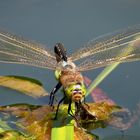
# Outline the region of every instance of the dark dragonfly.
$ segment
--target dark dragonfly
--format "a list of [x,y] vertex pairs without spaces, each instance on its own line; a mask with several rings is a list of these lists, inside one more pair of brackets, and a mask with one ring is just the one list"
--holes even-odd
[[[54,100],[55,94],[62,85],[64,92],[64,97],[59,101],[58,106],[67,98],[69,101],[68,114],[72,115],[71,112],[71,103],[74,102],[78,105],[80,105],[82,101],[86,94],[86,90],[81,72],[107,66],[117,62],[121,63],[125,62],[129,62],[133,61],[140,60],[140,25],[138,25],[133,27],[129,27],[126,29],[110,34],[103,36],[89,42],[81,48],[79,49],[69,56],[67,56],[66,50],[62,43],[57,43],[54,48],[54,52],[51,52],[47,47],[37,43],[29,41],[19,37],[6,32],[0,31],[0,61],[6,63],[12,63],[29,65],[39,67],[55,70],[55,75],[58,80],[58,83],[52,91],[50,95],[50,101],[49,103],[52,107]],[[76,65],[75,64],[79,59],[80,63]]]

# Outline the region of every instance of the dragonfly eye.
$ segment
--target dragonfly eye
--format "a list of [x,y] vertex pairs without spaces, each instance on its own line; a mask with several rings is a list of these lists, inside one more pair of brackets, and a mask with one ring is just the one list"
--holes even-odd
[[54,54],[55,52],[57,62],[64,61],[68,62],[67,61],[66,49],[65,49],[63,44],[61,43],[57,43],[54,47]]

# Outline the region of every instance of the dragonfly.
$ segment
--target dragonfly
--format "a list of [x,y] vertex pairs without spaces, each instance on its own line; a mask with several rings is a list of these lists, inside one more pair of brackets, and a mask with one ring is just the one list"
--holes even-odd
[[0,62],[7,63],[12,63],[21,64],[50,69],[55,71],[55,76],[58,81],[57,85],[53,89],[50,94],[50,98],[49,105],[53,106],[54,102],[55,94],[62,86],[64,90],[64,97],[59,101],[57,111],[58,113],[59,105],[67,98],[69,102],[68,109],[68,114],[72,116],[71,109],[71,105],[73,101],[78,107],[84,98],[86,94],[86,88],[84,82],[83,76],[82,76],[81,72],[95,69],[103,67],[110,65],[114,63],[121,63],[135,61],[140,60],[140,25],[134,25],[136,26],[129,27],[125,29],[109,34],[102,36],[90,41],[84,45],[72,54],[68,56],[65,48],[63,43],[57,43],[54,47],[54,52],[44,45],[31,41],[25,39],[4,31],[0,31]]

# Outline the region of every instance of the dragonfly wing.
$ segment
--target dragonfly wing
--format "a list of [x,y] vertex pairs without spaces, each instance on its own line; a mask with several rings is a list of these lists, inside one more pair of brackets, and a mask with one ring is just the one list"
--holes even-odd
[[80,71],[83,71],[97,68],[106,66],[116,62],[120,63],[121,62],[126,62],[140,60],[140,25],[138,25],[136,26],[127,28],[127,29],[120,31],[110,35],[107,35],[93,41],[90,41],[87,45],[70,56],[69,58],[71,61],[75,61],[80,59],[80,61],[83,61],[78,65],[77,69]]
[[31,42],[22,38],[6,32],[0,31],[0,62],[9,63],[16,63],[21,64],[32,65],[38,67],[42,67],[51,69],[55,69],[56,65],[56,62],[54,54],[47,48],[40,44],[34,43],[36,42]]

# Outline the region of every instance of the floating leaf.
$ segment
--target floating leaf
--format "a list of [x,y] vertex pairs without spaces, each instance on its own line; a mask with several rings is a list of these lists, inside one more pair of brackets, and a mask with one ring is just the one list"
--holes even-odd
[[[52,136],[52,129],[53,131],[55,121],[52,119],[54,118],[57,106],[51,107],[47,105],[41,106],[32,105],[26,104],[14,104],[16,105],[1,106],[0,109],[0,114],[3,126],[6,126],[3,122],[9,125],[9,121],[12,124],[16,124],[13,126],[10,125],[11,128],[9,132],[7,133],[8,129],[3,129],[2,133],[0,133],[0,135],[6,133],[9,135],[10,133],[15,136],[16,134],[11,131],[15,131],[15,126],[17,127],[16,131],[18,131],[17,139],[19,138],[19,134],[22,135],[23,138],[27,138],[24,140],[33,140],[30,138],[35,138],[35,140],[51,140]],[[77,126],[77,124],[73,123],[74,130],[72,136],[74,136],[74,140],[98,140],[98,137],[93,135],[86,131],[87,130],[91,130],[96,129],[101,127],[103,128],[109,125],[113,125],[114,127],[118,125],[118,129],[122,128],[121,127],[125,128],[133,124],[139,118],[138,114],[140,114],[140,107],[136,110],[134,115],[132,115],[128,122],[123,122],[123,117],[121,117],[119,113],[124,111],[125,114],[125,112],[122,108],[116,105],[112,105],[107,103],[108,102],[100,102],[96,103],[90,103],[82,104],[82,107],[80,111],[81,115],[79,120],[78,118],[78,123],[86,129],[83,129]],[[66,128],[66,127],[68,123],[69,119],[70,116],[67,116],[67,113],[68,105],[60,105],[60,108],[58,113],[58,117],[57,121],[59,122],[57,127],[61,129],[61,135],[62,134],[66,132],[60,128]],[[68,135],[72,133],[66,133],[67,135],[65,136],[71,137]]]
[[25,136],[17,131],[11,130],[10,131],[6,131],[2,133],[0,133],[0,139],[3,140],[37,140],[32,136],[28,136],[30,137],[26,136]]
[[[123,131],[128,129],[135,123],[139,120],[140,114],[140,103],[138,103],[138,107],[136,111],[132,113],[126,108],[122,108],[116,112],[113,113],[107,123],[112,127],[116,129],[122,130]],[[114,105],[115,107],[116,103],[110,98],[109,98],[107,94],[101,89],[97,87],[92,91],[91,90],[91,95],[94,101],[97,103],[105,102],[109,104],[110,105]],[[85,84],[88,86],[90,85],[92,81],[87,77],[84,77]]]
[[26,77],[20,76],[0,76],[0,86],[2,86],[10,88],[21,92],[25,94],[36,98],[39,97],[45,96],[48,95],[47,91],[43,88],[41,83],[38,80]]
[[116,105],[111,105],[106,102],[99,102],[97,103],[90,103],[82,104],[82,106],[80,110],[80,116],[81,120],[80,124],[85,128],[89,130],[99,128],[99,127],[103,128],[107,126],[109,124],[107,123],[110,119],[111,121],[111,115],[115,112],[119,112],[121,109],[122,108]]
[[[6,118],[9,120],[15,117],[15,120],[11,120],[14,121],[15,124],[22,129],[24,129],[23,133],[26,132],[27,136],[33,136],[38,140],[50,140],[51,138],[51,132],[54,125],[54,120],[53,120],[55,113],[56,109],[56,105],[54,108],[54,109],[47,105],[45,106],[33,106],[35,107],[25,104],[18,104],[16,105],[1,106],[0,109],[0,115],[3,116],[3,119]],[[74,131],[73,137],[74,135],[74,140],[85,140],[85,138],[88,140],[94,140],[95,136],[87,133],[84,129],[78,128],[77,125],[74,125]],[[59,111],[58,117],[59,125],[61,125],[57,127],[65,127],[68,122],[67,122],[69,117],[67,115],[66,111],[68,108],[68,106],[66,105],[61,105]],[[67,137],[69,137],[69,133],[67,133]],[[60,132],[63,134],[63,131]],[[22,132],[21,130],[20,132]]]

